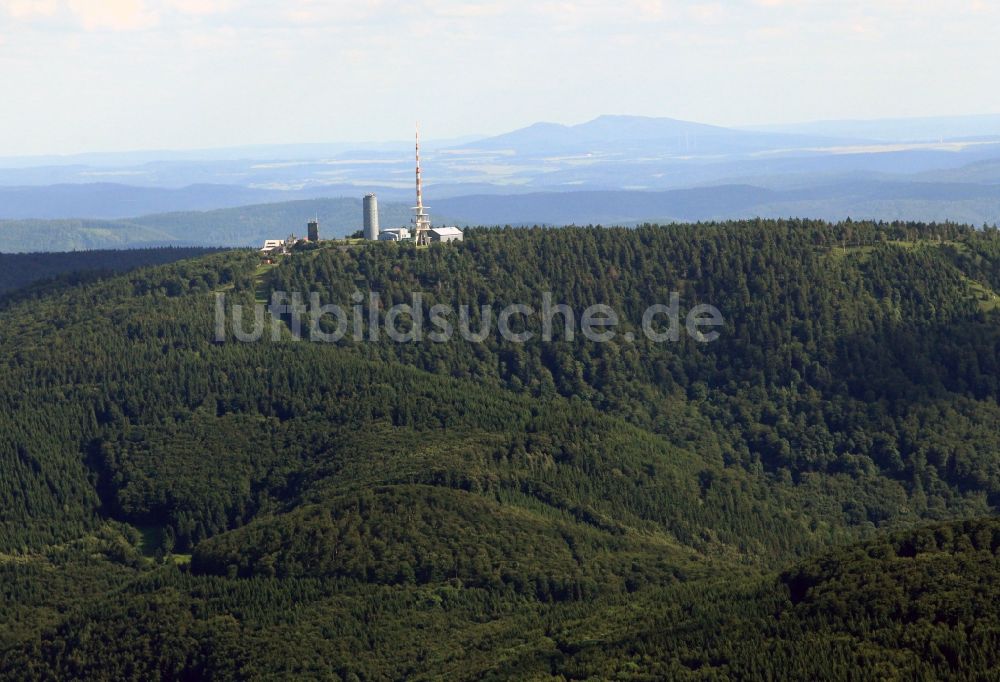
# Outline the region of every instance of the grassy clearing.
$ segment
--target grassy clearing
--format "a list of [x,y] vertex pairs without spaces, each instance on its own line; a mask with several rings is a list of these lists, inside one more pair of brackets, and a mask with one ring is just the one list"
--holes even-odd
[[989,312],[1000,309],[1000,295],[984,283],[975,280],[967,279],[969,287],[978,303],[981,310],[985,312]]
[[278,266],[276,262],[272,264],[261,263],[256,269],[254,274],[255,296],[255,302],[263,304],[269,303],[266,296],[267,290],[265,284],[267,274]]

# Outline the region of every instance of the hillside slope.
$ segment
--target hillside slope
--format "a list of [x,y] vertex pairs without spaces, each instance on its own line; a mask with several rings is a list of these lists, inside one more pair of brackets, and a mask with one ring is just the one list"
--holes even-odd
[[[941,571],[917,558],[932,547],[922,540],[912,550],[829,549],[864,541],[878,547],[925,523],[989,517],[1000,501],[999,376],[1000,240],[995,232],[943,225],[757,221],[631,230],[470,230],[464,243],[422,249],[391,244],[327,245],[262,268],[250,252],[220,253],[56,290],[0,309],[0,576],[0,673],[10,679],[243,679],[256,676],[349,679],[667,677],[933,675],[996,664],[992,620],[978,605],[959,612],[948,605],[988,598],[983,586],[996,572],[993,525],[953,525]],[[643,310],[678,293],[685,311],[697,303],[713,303],[725,319],[718,342],[655,343],[642,335],[599,343],[557,329],[553,342],[517,344],[490,333],[484,342],[293,341],[287,313],[255,344],[215,338],[216,294],[225,294],[227,311],[266,299],[272,291],[318,292],[321,302],[353,305],[355,291],[379,293],[381,306],[363,311],[384,321],[388,307],[422,292],[426,305],[541,305],[544,291],[577,312],[600,301],[621,313],[621,331],[638,332]],[[885,571],[885,592],[916,614],[933,607],[952,620],[939,631],[888,606],[871,611],[863,575]],[[949,562],[974,567],[967,580],[935,580],[956,570]],[[813,558],[833,551],[844,568]]]

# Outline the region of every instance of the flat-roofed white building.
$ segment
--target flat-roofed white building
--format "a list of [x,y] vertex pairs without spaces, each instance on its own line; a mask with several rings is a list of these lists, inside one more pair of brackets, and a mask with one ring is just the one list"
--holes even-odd
[[441,242],[443,243],[455,241],[463,241],[464,235],[462,231],[456,227],[439,227],[430,229],[428,233],[430,242]]
[[410,231],[406,228],[391,228],[389,229],[381,230],[378,236],[378,241],[401,241],[410,239]]

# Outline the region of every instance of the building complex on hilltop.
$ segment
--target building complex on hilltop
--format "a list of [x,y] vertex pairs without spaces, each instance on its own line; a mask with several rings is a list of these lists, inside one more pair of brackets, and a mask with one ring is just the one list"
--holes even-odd
[[[434,243],[444,243],[464,240],[464,234],[459,228],[451,226],[433,228],[428,209],[423,203],[423,193],[419,130],[416,134],[416,143],[415,147],[416,159],[415,177],[416,183],[416,204],[411,227],[401,227],[380,229],[377,196],[371,192],[363,197],[363,238],[369,241],[413,241],[419,246],[424,246]],[[291,252],[292,248],[302,240],[291,236],[285,240],[267,240],[260,251],[264,257]],[[307,224],[308,242],[319,242],[319,222],[316,218]]]
[[[382,241],[413,241],[419,246],[424,246],[434,242],[462,241],[464,236],[461,230],[456,227],[433,228],[428,209],[423,203],[423,193],[419,130],[416,134],[415,154],[416,158],[415,178],[416,184],[416,205],[413,209],[412,231],[406,227],[388,229],[379,231],[378,227],[377,204],[374,194],[366,195],[364,204],[365,238],[371,240],[376,239]],[[375,226],[374,230],[368,229],[371,224]]]

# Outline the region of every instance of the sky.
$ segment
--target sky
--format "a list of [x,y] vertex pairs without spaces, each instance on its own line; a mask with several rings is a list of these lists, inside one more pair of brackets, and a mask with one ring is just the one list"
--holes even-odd
[[745,125],[815,120],[1000,113],[1000,71],[995,67],[1000,5],[992,0],[574,0],[33,0],[0,0],[0,156],[156,149],[209,148],[255,144],[407,139],[418,119],[426,137],[438,138],[501,133],[540,121],[579,123],[603,114],[662,116],[722,125]]

